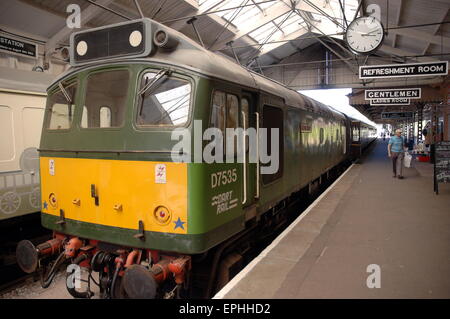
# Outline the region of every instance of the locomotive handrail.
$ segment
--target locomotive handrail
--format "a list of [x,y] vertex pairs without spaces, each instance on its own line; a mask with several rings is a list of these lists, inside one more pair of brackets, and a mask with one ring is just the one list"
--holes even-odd
[[245,124],[246,122],[245,112],[241,110],[241,112],[243,119],[243,146],[243,178],[244,176],[243,182],[243,186],[244,192],[243,197],[242,204],[245,204],[247,200],[247,166],[246,147],[246,129],[247,129]]
[[255,198],[259,199],[260,192],[259,177],[260,171],[259,152],[259,113],[257,112],[255,112],[256,118],[256,141],[257,139],[256,148],[256,154],[257,158],[256,163],[256,191]]
[[150,150],[73,150],[51,149],[38,149],[38,152],[63,152],[84,153],[148,153],[169,154],[173,154],[186,155],[189,153],[181,152],[183,151],[177,152],[170,151]]

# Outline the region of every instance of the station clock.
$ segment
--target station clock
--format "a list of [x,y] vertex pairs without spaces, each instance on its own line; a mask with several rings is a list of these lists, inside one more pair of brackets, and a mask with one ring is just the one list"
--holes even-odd
[[354,52],[358,54],[366,54],[370,53],[374,51],[382,44],[384,37],[384,29],[382,24],[379,20],[374,17],[370,16],[358,18],[351,22],[346,31],[345,38],[348,47]]

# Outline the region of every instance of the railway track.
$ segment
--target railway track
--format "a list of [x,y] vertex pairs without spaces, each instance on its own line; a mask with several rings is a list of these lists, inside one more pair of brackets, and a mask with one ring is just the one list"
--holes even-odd
[[9,220],[2,222],[0,228],[0,296],[24,284],[38,280],[37,274],[27,274],[22,271],[16,263],[15,250],[18,242],[23,239],[28,239],[34,243],[39,243],[51,238],[51,232],[41,226],[39,213],[32,214]]

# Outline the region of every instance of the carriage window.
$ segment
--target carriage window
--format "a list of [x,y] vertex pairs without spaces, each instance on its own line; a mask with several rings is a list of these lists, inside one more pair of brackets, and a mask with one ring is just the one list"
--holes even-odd
[[9,161],[15,158],[14,139],[14,129],[13,116],[13,112],[11,108],[7,106],[0,105],[0,137],[1,135],[0,144],[0,161]]
[[360,140],[360,136],[358,127],[354,126],[353,125],[352,132],[352,141],[355,142],[359,142]]
[[93,74],[89,76],[87,83],[87,89],[85,103],[83,110],[81,128],[96,128],[119,127],[123,126],[126,106],[126,101],[128,94],[129,72],[126,70],[117,70],[113,71],[107,71]]
[[49,115],[46,122],[46,128],[51,130],[70,129],[74,113],[74,102],[76,94],[77,85],[74,83],[67,86],[62,84],[64,91],[58,90],[52,94],[50,96],[48,99],[49,107],[47,111]]
[[[187,81],[178,79],[168,76],[159,76],[155,79],[157,73],[151,72],[144,75],[142,80],[141,89],[147,85],[151,86],[145,91],[143,99],[140,96],[137,117],[137,124],[141,126],[152,125],[156,125],[160,126],[167,125],[182,125],[187,122],[189,113],[191,98],[191,84]],[[156,80],[152,85],[151,80]]]

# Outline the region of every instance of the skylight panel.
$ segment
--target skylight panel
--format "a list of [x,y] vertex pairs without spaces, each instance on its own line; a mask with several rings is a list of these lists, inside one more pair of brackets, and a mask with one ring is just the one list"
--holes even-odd
[[237,19],[243,14],[248,13],[248,11],[252,10],[257,9],[252,6],[237,8],[242,5],[251,4],[250,0],[246,1],[242,0],[228,0],[224,5],[220,7],[220,9],[231,8],[236,8],[236,9],[231,10],[227,11],[219,12],[218,15],[229,21],[233,20],[233,24],[236,24]]
[[[297,31],[303,27],[300,25],[299,24],[303,22],[303,20],[300,16],[296,14],[292,14],[282,25],[281,28],[283,31],[284,35],[288,35],[292,33]],[[281,23],[282,19],[280,22]]]
[[268,39],[272,40],[281,37],[283,34],[271,21],[263,26],[255,30],[249,34],[249,35],[259,43],[261,43],[267,40],[267,37],[271,37]]
[[[222,10],[230,8],[234,8],[235,9],[222,11],[214,13],[228,21],[230,21],[237,27],[243,23],[247,22],[248,20],[261,13],[261,9],[264,11],[277,3],[277,1],[268,2],[264,2],[265,0],[253,0],[255,1],[247,0],[199,0],[199,6],[202,11],[213,11]],[[238,7],[243,6],[240,8]]]
[[209,10],[217,5],[222,2],[226,2],[223,0],[199,0],[199,6],[200,10],[204,12],[209,11]]

